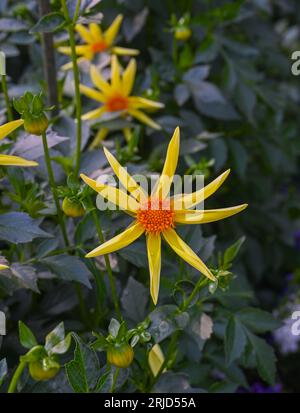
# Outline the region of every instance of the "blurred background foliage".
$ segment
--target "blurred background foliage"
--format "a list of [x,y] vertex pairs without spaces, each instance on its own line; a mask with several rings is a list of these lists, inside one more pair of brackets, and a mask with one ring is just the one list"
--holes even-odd
[[[169,391],[170,383],[185,383],[181,372],[188,373],[191,386],[218,391],[235,391],[241,387],[246,388],[260,380],[252,369],[255,363],[247,353],[246,342],[239,340],[235,354],[221,350],[226,328],[235,330],[241,321],[249,324],[253,333],[265,333],[278,325],[260,310],[267,310],[283,321],[299,303],[298,291],[300,266],[299,225],[300,212],[299,157],[300,153],[299,78],[291,74],[291,53],[300,48],[300,3],[295,0],[255,0],[251,1],[193,0],[116,0],[82,1],[83,23],[93,18],[107,27],[118,13],[124,14],[119,44],[140,50],[135,90],[138,94],[163,102],[166,107],[152,115],[164,129],[157,131],[126,121],[126,125],[135,129],[133,139],[128,145],[122,134],[123,120],[110,119],[83,127],[83,142],[85,150],[100,126],[106,126],[111,132],[105,144],[117,152],[118,157],[134,173],[161,172],[166,146],[175,127],[180,125],[182,137],[181,157],[178,171],[182,174],[204,174],[207,182],[229,167],[232,173],[217,195],[206,203],[206,207],[222,207],[248,202],[249,206],[245,212],[231,219],[207,225],[184,229],[182,233],[193,249],[204,259],[216,267],[216,255],[245,235],[245,241],[234,263],[234,278],[228,291],[215,293],[215,304],[208,302],[202,309],[214,319],[215,341],[210,339],[202,353],[204,341],[191,330],[182,338],[177,377],[165,377],[160,389]],[[94,264],[62,253],[57,259],[58,237],[34,240],[26,248],[25,253],[3,241],[0,248],[8,259],[20,259],[9,278],[0,279],[2,300],[1,307],[8,314],[8,334],[1,349],[12,365],[21,351],[17,342],[16,320],[23,319],[42,337],[62,319],[68,330],[84,331],[94,326],[83,325],[74,288],[68,281],[75,280],[86,286],[83,290],[84,299],[94,307],[95,298],[89,287]],[[0,5],[0,48],[6,53],[10,97],[18,97],[27,90],[36,91],[46,87],[43,72],[40,29],[30,31],[39,19],[36,1],[2,1]],[[55,233],[56,229],[45,217],[54,208],[45,194],[45,168],[41,158],[38,170],[21,172],[13,170],[7,172],[14,190],[10,197],[7,180],[1,180],[2,197],[1,211],[7,214],[12,202],[16,211],[28,214],[32,231],[21,243],[43,236],[39,231]],[[148,281],[147,259],[143,241],[138,241],[111,258],[126,319],[134,325],[148,314],[148,297],[145,285]],[[56,53],[59,105],[64,110],[54,119],[49,139],[52,155],[56,161],[56,178],[64,185],[69,166],[68,160],[74,148],[74,104],[71,72],[60,70],[69,58]],[[268,334],[266,339],[275,349],[279,359],[277,381],[284,391],[299,391],[300,353],[296,343],[292,351],[283,350],[282,338]],[[178,264],[170,251],[164,250],[162,283],[159,312],[175,301],[170,296],[181,273],[192,282],[198,275],[184,265],[179,275]],[[81,249],[88,250],[95,245],[95,232],[89,213],[81,220],[68,222],[68,230]],[[13,153],[33,160],[43,155],[37,138],[21,136],[12,147]],[[104,170],[107,166],[101,150],[83,151],[81,171],[90,174]],[[107,235],[112,235],[128,222],[123,215],[114,213],[101,218]],[[54,34],[55,45],[59,45],[68,38],[58,17]],[[262,379],[274,384],[272,360],[268,366],[259,366]],[[100,327],[104,329],[111,314],[102,297]],[[20,214],[8,217],[16,228],[27,225]],[[89,84],[88,70],[82,67],[81,83]],[[260,355],[256,355],[256,364],[263,364],[265,348],[260,348]],[[188,323],[199,322],[199,312],[195,310]],[[60,1],[51,1],[53,13],[60,10]],[[83,99],[84,112],[92,108],[90,100]],[[2,95],[1,124],[5,119],[5,103]],[[257,348],[264,346],[258,337],[251,336]],[[63,384],[54,381],[52,392]],[[288,329],[285,341],[293,340]],[[247,310],[250,304],[262,309]],[[210,377],[212,364],[217,375]],[[191,32],[182,34],[183,27]]]

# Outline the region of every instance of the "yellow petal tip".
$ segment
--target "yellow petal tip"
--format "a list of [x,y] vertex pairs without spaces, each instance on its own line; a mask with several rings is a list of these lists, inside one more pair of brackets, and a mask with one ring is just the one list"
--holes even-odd
[[86,184],[90,178],[84,174],[82,173],[81,172],[80,177]]

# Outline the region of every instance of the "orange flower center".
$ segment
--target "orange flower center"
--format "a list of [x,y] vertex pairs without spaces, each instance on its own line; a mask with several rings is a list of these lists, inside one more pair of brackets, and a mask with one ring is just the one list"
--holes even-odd
[[141,209],[137,213],[137,219],[140,224],[144,227],[147,233],[159,233],[171,227],[174,227],[174,211],[171,209],[169,201],[165,201],[157,200],[149,198],[149,199],[146,203],[142,205]]
[[108,99],[108,100],[106,103],[107,110],[110,112],[119,111],[123,110],[128,109],[128,98],[125,96],[120,95],[116,95],[112,97]]
[[107,45],[105,41],[100,41],[92,44],[92,49],[94,53],[95,51],[95,53],[104,51],[107,47]]

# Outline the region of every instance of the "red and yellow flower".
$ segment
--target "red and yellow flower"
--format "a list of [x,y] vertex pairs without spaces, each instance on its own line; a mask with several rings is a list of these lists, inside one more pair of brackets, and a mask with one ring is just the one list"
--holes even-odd
[[[106,81],[94,65],[91,66],[90,71],[91,79],[96,89],[91,88],[81,84],[80,87],[81,93],[90,98],[101,103],[100,107],[83,115],[83,120],[99,120],[104,114],[116,112],[120,112],[122,116],[128,115],[157,130],[161,129],[160,125],[151,119],[144,111],[151,110],[156,110],[165,106],[161,103],[145,98],[131,95],[135,79],[136,71],[136,63],[135,59],[131,59],[128,65],[121,75],[120,66],[117,57],[113,55],[111,69],[111,82]],[[93,144],[95,145],[105,138],[109,130],[103,127],[97,141]],[[124,135],[128,136],[128,130],[124,130]]]
[[[150,276],[150,290],[153,301],[156,305],[158,299],[161,268],[161,239],[163,238],[179,256],[209,279],[215,281],[215,277],[210,270],[188,245],[183,241],[175,231],[175,227],[180,224],[202,224],[217,221],[235,215],[246,208],[247,204],[227,208],[206,210],[191,210],[195,205],[212,195],[221,185],[229,174],[229,170],[222,174],[212,182],[200,190],[189,194],[185,194],[169,197],[170,189],[177,165],[179,156],[180,136],[179,128],[177,127],[169,144],[166,158],[162,174],[150,196],[146,192],[127,172],[107,149],[103,149],[110,165],[122,184],[128,190],[126,192],[114,187],[99,183],[83,174],[80,176],[86,183],[103,197],[118,206],[135,219],[127,229],[87,254],[88,258],[96,257],[105,254],[109,254],[127,246],[144,234],[146,235],[146,239]],[[184,208],[179,208],[178,205],[184,205]]]
[[[132,56],[139,54],[139,50],[115,46],[114,43],[120,29],[123,17],[120,13],[114,20],[108,29],[103,32],[100,25],[96,23],[90,23],[88,28],[81,24],[76,24],[75,29],[80,36],[84,43],[76,46],[75,49],[77,55],[86,60],[92,61],[97,54],[104,52],[108,52],[112,54]],[[60,52],[67,55],[71,55],[71,47],[63,46],[58,48]]]

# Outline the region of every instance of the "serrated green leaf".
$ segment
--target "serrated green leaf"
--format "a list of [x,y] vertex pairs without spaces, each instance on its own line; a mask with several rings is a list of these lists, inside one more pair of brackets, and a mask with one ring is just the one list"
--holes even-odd
[[241,310],[236,313],[236,317],[238,317],[241,322],[249,328],[255,333],[264,333],[270,331],[280,327],[281,323],[280,321],[275,319],[273,315],[265,311],[261,310],[257,308],[246,308]]
[[276,362],[276,358],[274,350],[270,345],[266,343],[266,341],[261,338],[256,336],[249,332],[247,334],[255,354],[258,372],[262,379],[269,383],[271,385],[275,385]]
[[75,256],[70,256],[66,254],[60,254],[51,257],[47,257],[41,260],[57,277],[64,280],[73,281],[77,281],[83,284],[89,288],[92,288],[89,279],[90,273],[86,266],[80,258]]
[[229,319],[226,327],[224,344],[225,348],[225,352],[226,364],[229,365],[235,360],[241,356],[245,349],[246,343],[246,337],[245,332],[241,324],[238,319],[237,319],[232,315]]
[[63,27],[65,23],[65,19],[62,13],[58,12],[53,12],[46,15],[42,16],[36,24],[30,29],[29,33],[45,33],[54,32],[59,29]]
[[30,242],[36,238],[44,238],[51,237],[51,235],[40,229],[38,225],[35,220],[31,218],[28,214],[21,212],[11,212],[0,215],[0,239],[13,243],[17,244]]
[[80,337],[76,334],[72,332],[72,336],[75,341],[74,359],[66,364],[66,373],[70,384],[75,392],[76,393],[87,393],[91,392],[95,388],[99,374],[99,362],[96,354],[94,350],[84,343]]

